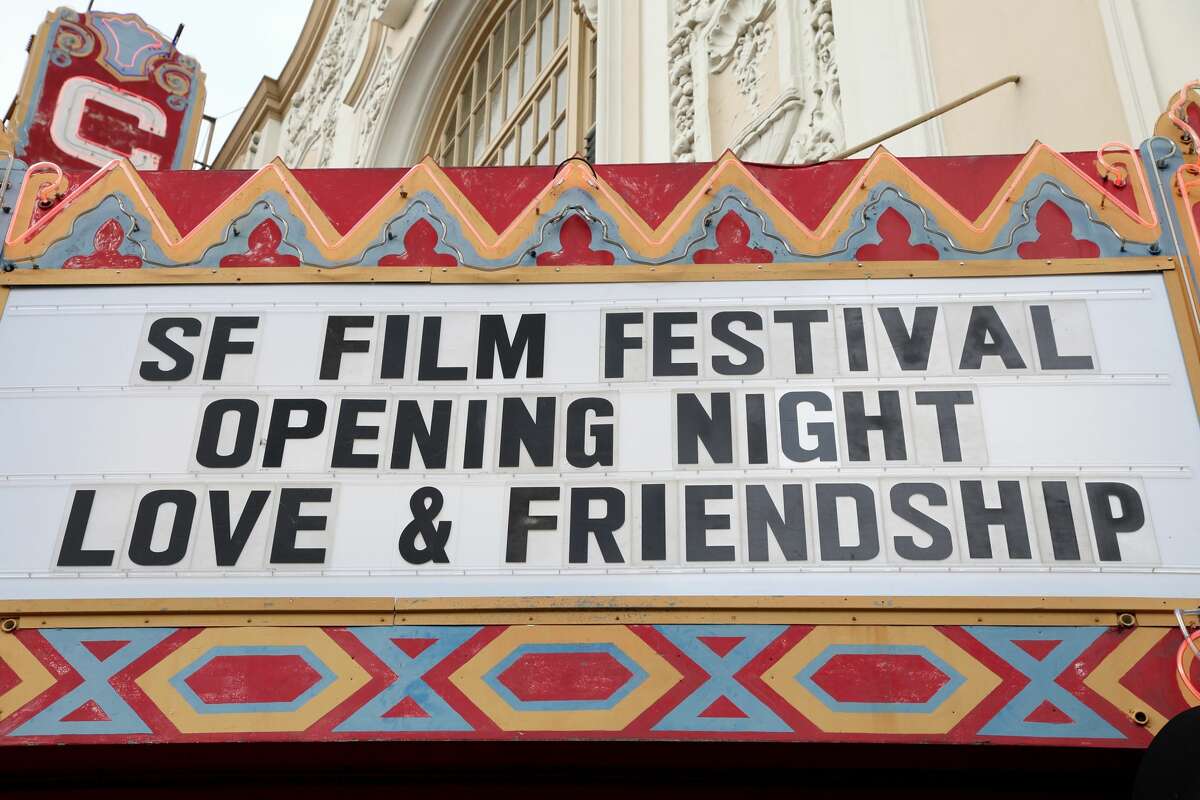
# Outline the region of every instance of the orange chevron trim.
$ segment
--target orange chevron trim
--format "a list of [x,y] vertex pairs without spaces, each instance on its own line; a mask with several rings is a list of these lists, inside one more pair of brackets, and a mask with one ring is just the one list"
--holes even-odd
[[1200,111],[1200,80],[1190,82],[1169,98],[1167,110],[1158,118],[1153,135],[1164,137],[1174,142],[1187,163],[1196,163],[1200,156],[1197,152],[1197,132],[1190,122],[1190,112]]
[[247,212],[260,197],[273,191],[285,199],[287,210],[305,223],[309,239],[324,258],[334,262],[352,260],[377,240],[381,230],[408,207],[417,193],[426,192],[441,202],[460,225],[469,244],[485,259],[502,259],[510,255],[534,233],[544,216],[568,190],[581,190],[591,195],[600,209],[617,221],[620,239],[635,253],[652,260],[667,255],[718,191],[732,186],[742,192],[799,254],[814,255],[830,252],[852,223],[855,210],[873,187],[888,183],[898,187],[966,250],[982,250],[992,245],[1012,216],[1009,208],[1040,175],[1049,176],[1091,208],[1093,214],[1129,240],[1150,242],[1158,238],[1160,227],[1142,165],[1130,147],[1105,145],[1097,161],[1101,174],[1133,177],[1134,209],[1125,205],[1063,156],[1041,143],[1035,143],[981,214],[971,221],[883,147],[875,151],[815,229],[807,227],[769,193],[731,152],[726,152],[657,227],[651,228],[611,185],[580,161],[569,161],[504,231],[496,232],[433,160],[427,157],[405,175],[343,236],[280,159],[261,168],[184,236],[138,173],[127,161],[113,161],[63,198],[55,208],[34,221],[37,194],[47,189],[48,174],[30,169],[21,188],[5,248],[7,258],[18,261],[35,259],[70,233],[75,220],[115,192],[130,198],[134,211],[150,221],[152,239],[173,262],[195,263],[210,246],[220,241],[228,225]]

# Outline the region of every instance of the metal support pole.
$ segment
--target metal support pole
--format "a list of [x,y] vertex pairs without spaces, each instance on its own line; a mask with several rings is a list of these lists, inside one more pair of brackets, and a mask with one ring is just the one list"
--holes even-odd
[[838,160],[846,158],[937,117],[966,103],[990,92],[1007,84],[1018,84],[1021,76],[1013,74],[992,82],[972,92],[940,106],[899,126],[890,129],[868,140],[843,151],[827,160]]

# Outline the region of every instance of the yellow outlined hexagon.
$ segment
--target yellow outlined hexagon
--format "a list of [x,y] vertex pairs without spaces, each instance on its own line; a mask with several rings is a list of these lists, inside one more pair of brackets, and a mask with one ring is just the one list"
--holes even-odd
[[[510,627],[449,677],[452,683],[504,731],[617,731],[625,728],[682,679],[681,674],[627,627],[618,625],[548,625]],[[646,679],[610,709],[588,710],[524,711],[513,708],[484,681],[485,675],[518,647],[530,643],[541,644],[612,643],[646,672]]]
[[[943,734],[949,731],[1002,682],[998,677],[946,636],[929,626],[817,626],[762,675],[766,684],[823,731],[831,733],[912,734]],[[909,645],[926,647],[963,676],[964,681],[939,707],[930,713],[845,712],[832,710],[796,680],[796,676],[829,646],[845,644]]]
[[[207,628],[137,678],[136,683],[182,733],[288,732],[304,731],[369,681],[369,674],[320,628],[262,628]],[[305,646],[328,667],[335,677],[334,681],[302,707],[293,711],[269,711],[202,714],[196,711],[170,683],[171,679],[214,647],[231,646],[273,646]]]

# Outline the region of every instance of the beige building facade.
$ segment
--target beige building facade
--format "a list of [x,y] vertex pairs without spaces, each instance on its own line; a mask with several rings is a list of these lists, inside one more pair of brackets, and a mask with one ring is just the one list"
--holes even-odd
[[577,152],[599,163],[711,161],[728,148],[745,161],[795,163],[825,159],[1008,75],[1019,80],[885,141],[884,145],[901,156],[1017,153],[1038,139],[1059,150],[1087,150],[1112,140],[1136,143],[1147,138],[1167,96],[1200,73],[1200,58],[1186,44],[1187,31],[1200,30],[1200,5],[1159,0],[1018,0],[1002,4],[957,0],[368,0],[315,0],[292,55],[279,77],[263,79],[217,157],[216,168],[258,168],[277,156],[292,168],[404,166],[430,155],[444,166],[554,164]]

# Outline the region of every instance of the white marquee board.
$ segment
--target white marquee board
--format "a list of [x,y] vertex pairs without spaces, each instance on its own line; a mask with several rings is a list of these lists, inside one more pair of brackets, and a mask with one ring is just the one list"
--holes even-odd
[[0,596],[10,598],[226,596],[827,595],[1187,595],[1200,583],[1200,429],[1162,277],[1150,274],[906,280],[471,286],[457,285],[193,286],[13,289],[0,322]]

